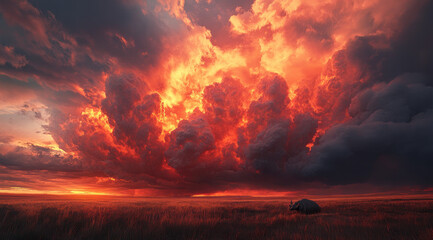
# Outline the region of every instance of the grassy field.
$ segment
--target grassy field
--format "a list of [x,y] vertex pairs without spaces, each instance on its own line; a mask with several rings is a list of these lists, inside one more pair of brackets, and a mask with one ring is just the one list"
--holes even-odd
[[152,198],[148,199],[104,198],[87,199],[83,198],[65,198],[41,196],[35,197],[9,196],[0,196],[0,239],[364,239],[433,239],[433,199],[405,199],[321,200],[317,201],[322,208],[322,213],[311,215],[302,215],[288,210],[289,200],[280,198]]

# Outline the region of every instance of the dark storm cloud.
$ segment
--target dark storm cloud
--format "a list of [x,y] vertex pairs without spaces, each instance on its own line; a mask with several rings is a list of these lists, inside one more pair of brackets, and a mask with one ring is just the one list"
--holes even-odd
[[4,65],[9,64],[13,67],[16,68],[20,68],[24,66],[28,63],[28,61],[24,56],[14,53],[14,48],[0,45],[0,65]]
[[373,84],[384,81],[388,82],[403,73],[419,72],[428,75],[430,81],[433,74],[433,48],[430,43],[433,41],[433,31],[430,26],[433,21],[433,3],[429,0],[427,3],[416,5],[407,10],[401,21],[401,25],[399,25],[399,29],[395,30],[394,35],[389,39],[382,35],[358,36],[353,40],[348,43],[346,49],[348,57],[352,63],[356,65],[361,73],[360,78],[367,77],[367,84]]
[[56,16],[56,20],[61,24],[65,31],[74,36],[79,45],[91,48],[95,54],[107,57],[116,57],[121,65],[143,68],[153,64],[157,64],[159,55],[163,47],[161,43],[165,30],[164,24],[151,12],[145,12],[146,9],[133,1],[109,0],[103,0],[89,1],[83,0],[62,2],[49,0],[40,0],[36,1],[31,1],[37,8],[44,12],[49,12]]
[[429,85],[433,84],[433,47],[431,43],[433,40],[433,30],[431,26],[433,22],[433,2],[428,0],[426,4],[422,1],[420,6],[409,9],[403,17],[404,21],[403,26],[405,28],[400,28],[396,37],[397,40],[391,42],[392,53],[389,59],[388,67],[389,71],[399,74],[401,72],[421,72],[429,76],[428,77]]
[[324,123],[330,123],[344,120],[352,98],[360,92],[380,82],[388,82],[400,75],[406,73],[423,73],[426,77],[427,85],[433,85],[433,51],[430,43],[433,39],[433,30],[426,26],[433,22],[433,3],[429,3],[417,4],[408,9],[400,22],[399,29],[394,31],[393,35],[387,36],[380,34],[361,36],[356,36],[346,44],[345,48],[334,53],[323,73],[329,80],[326,84],[317,88],[315,101]]
[[429,42],[433,35],[433,29],[426,26],[433,23],[433,3],[428,3],[416,14],[408,11],[406,21],[398,32],[389,39],[382,35],[358,36],[348,43],[346,48],[336,53],[331,61],[332,77],[326,88],[328,99],[322,98],[323,105],[336,110],[330,118],[341,119],[346,111],[352,119],[329,128],[316,142],[309,155],[303,153],[288,160],[286,170],[300,179],[317,181],[332,185],[360,183],[374,183],[394,186],[412,184],[430,187],[433,181],[431,173],[433,169],[433,102],[432,74],[433,52]]
[[[81,49],[77,44],[74,37],[65,32],[52,14],[41,11],[25,0],[13,1],[6,0],[1,2],[0,9],[0,14],[1,22],[5,22],[2,27],[3,33],[0,42],[9,53],[9,64],[0,65],[0,72],[21,80],[26,80],[30,77],[36,79],[40,82],[58,88],[67,88],[70,84],[77,83],[89,86],[100,72],[105,69],[104,64],[91,58],[85,49]],[[14,57],[11,61],[12,53]]]
[[251,102],[248,111],[248,115],[250,119],[248,126],[249,131],[255,132],[257,130],[266,125],[268,121],[277,120],[284,117],[287,113],[287,106],[290,101],[288,97],[288,88],[287,84],[285,80],[279,76],[270,76],[261,80],[257,89],[262,93],[259,99],[255,101]]
[[168,164],[178,171],[186,173],[208,168],[216,160],[211,157],[207,157],[206,154],[207,153],[215,148],[215,139],[209,125],[205,119],[205,116],[201,113],[196,111],[190,120],[184,120],[180,121],[177,128],[173,131],[172,131],[168,137],[168,142],[169,146],[165,154]]
[[238,39],[230,33],[230,23],[229,21],[230,17],[240,11],[249,11],[254,0],[248,0],[234,1],[230,0],[212,1],[206,1],[186,0],[184,8],[189,18],[198,25],[206,27],[212,33],[212,42],[217,46],[223,47],[232,44]]
[[[161,129],[149,130],[143,130],[142,128],[156,124],[156,120],[153,114],[158,112],[160,109],[160,98],[158,94],[151,94],[147,95],[146,85],[141,80],[134,76],[130,75],[126,76],[114,76],[109,78],[106,83],[106,97],[102,103],[102,110],[107,114],[114,129],[114,135],[119,141],[123,141],[129,144],[146,144],[153,135],[152,140],[159,135]],[[136,143],[136,139],[138,139],[139,143]]]
[[290,101],[288,97],[288,87],[285,80],[278,76],[272,76],[263,79],[259,84],[259,88],[262,94],[259,99],[251,103],[248,112],[249,123],[247,127],[247,132],[241,132],[240,140],[245,133],[250,137],[250,143],[239,143],[247,162],[254,170],[258,170],[264,175],[281,173],[288,158],[307,151],[305,145],[312,141],[318,125],[317,120],[307,114],[295,114],[292,120],[289,116],[291,113],[288,105]]
[[219,140],[227,134],[227,130],[232,126],[237,125],[245,113],[238,99],[242,99],[247,95],[244,87],[239,80],[228,78],[223,78],[221,83],[215,83],[206,87],[203,95],[205,115],[207,120],[211,126],[212,130],[217,140]]
[[161,166],[163,158],[163,147],[158,138],[161,133],[161,127],[156,118],[156,114],[160,111],[161,105],[161,101],[160,97],[157,93],[149,94],[147,87],[141,79],[131,75],[124,76],[114,76],[109,78],[106,83],[106,97],[102,103],[102,109],[107,115],[111,124],[114,128],[113,135],[119,143],[123,143],[129,146],[137,152],[140,156],[140,166],[147,171],[151,171],[157,169]]
[[[293,16],[288,16],[283,29],[285,35],[286,41],[291,45],[295,47],[299,44],[302,44],[309,49],[317,51],[328,51],[333,48],[334,43],[333,32],[338,25],[335,16],[342,17],[345,15],[341,14],[346,6],[343,4],[337,4],[329,6],[324,6],[326,12],[331,12],[335,13],[327,16],[321,12],[316,10],[314,6],[302,3],[297,9]],[[288,14],[282,9],[280,15],[284,15]],[[323,16],[317,19],[317,15],[321,15]]]
[[[132,1],[77,1],[69,2],[47,1],[7,1],[0,2],[0,53],[0,71],[3,75],[0,84],[8,86],[8,92],[17,89],[16,93],[32,95],[47,106],[50,116],[48,125],[44,127],[53,137],[61,148],[69,152],[77,153],[78,158],[84,162],[84,167],[91,175],[96,171],[109,173],[118,176],[121,171],[138,173],[152,171],[161,167],[164,151],[158,138],[161,132],[161,127],[157,126],[155,115],[160,107],[160,98],[158,94],[148,94],[146,86],[142,79],[129,81],[114,75],[106,81],[102,73],[113,71],[127,72],[132,69],[145,70],[152,65],[157,65],[162,46],[165,23],[150,11],[142,11],[142,6]],[[113,139],[81,115],[86,106],[101,105],[100,91],[105,88],[106,97],[101,106],[114,128]],[[22,161],[30,161],[34,158],[30,150],[2,154],[2,158],[7,159],[10,167],[23,165]],[[35,161],[33,166],[40,165],[40,169],[54,170],[51,164]],[[51,157],[54,162],[63,157],[43,155],[41,161],[48,162]],[[123,92],[117,87],[136,88],[135,91]],[[125,144],[125,149],[118,149],[119,144]],[[40,117],[40,113],[35,112],[35,117]],[[123,174],[124,179],[130,177]],[[173,24],[177,21],[171,18]],[[7,96],[2,93],[2,98]]]
[[257,170],[266,175],[281,172],[288,158],[296,156],[301,153],[306,153],[308,149],[304,146],[311,142],[317,128],[317,120],[308,115],[296,115],[294,121],[287,119],[278,120],[268,123],[267,127],[256,136],[248,146],[245,153],[247,160],[251,161],[252,166]]
[[101,74],[117,68],[143,71],[158,64],[165,37],[169,35],[166,23],[174,24],[176,20],[160,20],[168,16],[158,18],[153,11],[146,11],[145,7],[132,1],[69,1],[63,2],[46,0],[38,1],[30,1],[22,0],[16,1],[4,0],[0,6],[2,32],[0,52],[0,72],[13,77],[24,80],[31,77],[52,87],[59,88],[66,88],[75,83],[85,88],[96,89],[101,87]]
[[429,185],[433,183],[431,172],[433,168],[433,117],[433,88],[426,85],[428,81],[426,76],[419,74],[405,74],[386,84],[380,83],[362,91],[352,98],[349,112],[352,117],[350,121],[332,127],[320,138],[305,161],[305,166],[302,171],[307,177],[328,184],[345,184],[370,182],[394,185],[399,184],[408,184]]
[[0,165],[9,168],[7,169],[32,171],[33,170],[46,170],[56,172],[78,172],[82,171],[81,165],[80,161],[70,156],[66,157],[60,156],[59,154],[48,148],[43,147],[35,145],[30,145],[27,147],[16,147],[15,150],[9,152],[4,154],[0,154]]
[[269,124],[267,128],[258,134],[258,136],[248,146],[246,153],[246,158],[252,161],[252,164],[255,169],[259,170],[265,174],[272,173],[277,169],[281,169],[281,165],[284,160],[288,157],[286,150],[288,146],[288,137],[290,125],[290,120],[283,120],[280,122]]
[[[68,115],[61,111],[51,111],[51,122],[47,128],[61,148],[70,151],[76,151],[81,159],[85,159],[86,169],[90,172],[104,172],[113,176],[127,179],[145,178],[144,174],[163,175],[159,172],[162,163],[164,150],[159,138],[161,131],[161,127],[156,118],[156,114],[160,111],[160,96],[155,93],[149,94],[146,84],[136,76],[130,75],[114,75],[107,79],[105,89],[106,97],[102,102],[102,111],[107,117],[105,122],[103,118],[87,117],[80,112],[74,115]],[[106,128],[112,126],[112,133]]]

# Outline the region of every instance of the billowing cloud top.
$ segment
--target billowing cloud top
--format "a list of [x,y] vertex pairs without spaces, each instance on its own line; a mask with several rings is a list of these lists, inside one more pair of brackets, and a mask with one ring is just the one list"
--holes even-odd
[[0,192],[10,192],[163,195],[188,195],[251,190],[313,193],[386,191],[390,190],[425,191],[433,188],[433,3],[429,1],[329,0],[325,1],[265,0],[218,1],[214,0],[160,0],[156,1],[120,0],[96,1],[2,0],[0,7]]

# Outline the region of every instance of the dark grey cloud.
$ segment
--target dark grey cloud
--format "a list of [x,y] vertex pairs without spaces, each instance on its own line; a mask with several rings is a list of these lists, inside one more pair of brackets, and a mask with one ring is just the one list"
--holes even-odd
[[168,164],[178,171],[184,173],[201,171],[211,168],[215,163],[215,159],[211,156],[206,156],[207,153],[215,149],[215,139],[210,127],[202,113],[196,112],[194,116],[189,120],[184,120],[180,121],[177,128],[171,132],[168,138],[168,143],[169,145],[165,154]]
[[221,83],[215,83],[206,87],[203,94],[203,105],[207,122],[211,125],[212,131],[215,136],[216,140],[220,140],[229,133],[227,130],[237,125],[245,113],[239,101],[241,99],[247,96],[246,90],[239,80],[226,77],[222,79]]
[[348,120],[330,127],[316,142],[310,153],[302,152],[296,156],[289,157],[285,167],[286,175],[303,182],[308,181],[324,183],[330,185],[340,185],[366,183],[392,187],[412,185],[431,186],[433,182],[431,175],[433,168],[433,114],[433,74],[433,54],[430,42],[433,35],[433,29],[426,26],[433,22],[433,4],[429,2],[407,10],[399,29],[391,36],[377,35],[357,36],[347,44],[345,48],[335,53],[328,64],[330,81],[323,87],[318,89],[318,106],[323,107],[320,112],[324,126],[329,123],[341,121],[349,116]]
[[0,66],[0,72],[10,76],[24,81],[30,78],[35,79],[41,83],[56,88],[67,88],[74,84],[79,84],[90,88],[92,84],[95,84],[95,79],[101,72],[108,69],[107,62],[105,59],[99,60],[92,58],[90,52],[83,46],[78,46],[75,38],[63,29],[52,13],[42,11],[25,0],[14,1],[6,0],[0,4],[0,15],[1,31],[4,31],[0,39],[0,43],[4,49],[13,49],[13,57],[10,53],[6,64]]
[[234,1],[230,0],[210,1],[204,1],[186,0],[185,2],[184,9],[188,16],[195,24],[206,27],[212,33],[212,43],[223,48],[231,45],[239,40],[239,36],[233,36],[230,31],[231,25],[229,21],[230,17],[240,11],[249,11],[254,0],[238,0]]
[[[16,1],[4,0],[0,6],[0,30],[3,34],[0,38],[1,52],[6,52],[0,58],[0,72],[9,76],[22,80],[33,78],[45,85],[55,88],[67,88],[74,89],[74,85],[78,85],[85,89],[94,92],[103,87],[102,73],[110,72],[117,69],[121,69],[125,72],[132,71],[145,71],[153,67],[159,66],[160,55],[175,34],[182,35],[186,29],[182,22],[165,12],[154,12],[155,4],[151,4],[147,7],[143,4],[133,1],[110,0],[106,1],[69,1],[63,2],[47,0],[32,1],[22,0]],[[161,87],[164,83],[159,82],[154,84]],[[155,78],[155,82],[163,80]]]
[[60,153],[54,151],[48,148],[31,144],[27,147],[16,147],[15,150],[9,152],[4,154],[0,154],[0,165],[9,168],[7,169],[20,170],[30,171],[37,170],[46,170],[56,172],[79,172],[83,171],[81,162],[77,159],[70,156],[61,156]]
[[125,76],[113,76],[108,79],[106,83],[106,97],[102,103],[102,109],[107,115],[111,124],[114,128],[113,135],[118,142],[127,145],[136,151],[140,156],[140,167],[143,171],[150,172],[160,168],[163,160],[163,146],[159,139],[162,130],[161,126],[156,117],[161,109],[161,101],[160,96],[156,93],[148,93],[147,85],[140,79],[130,74]]
[[109,0],[105,1],[103,0],[89,1],[83,0],[62,2],[49,0],[30,1],[44,13],[52,13],[63,29],[74,37],[79,45],[89,47],[97,54],[107,57],[116,57],[121,65],[143,68],[157,64],[159,55],[163,48],[162,41],[164,36],[168,30],[162,21],[156,17],[152,11],[147,11],[145,15],[142,10],[148,10],[133,1]]
[[[352,116],[350,121],[332,127],[321,137],[312,149],[310,154],[303,159],[301,171],[306,178],[333,185],[370,182],[389,185],[406,184],[431,185],[433,181],[431,173],[433,166],[433,88],[426,85],[427,81],[425,75],[415,74],[407,74],[399,77],[386,84],[380,83],[359,93],[352,100],[349,111]],[[299,167],[298,159],[289,159],[288,164],[289,168]]]

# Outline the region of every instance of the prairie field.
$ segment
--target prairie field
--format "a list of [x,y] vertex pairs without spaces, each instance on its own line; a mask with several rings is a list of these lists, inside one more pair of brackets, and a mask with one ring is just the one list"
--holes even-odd
[[433,239],[433,199],[374,199],[313,199],[323,208],[319,214],[303,215],[289,210],[290,198],[257,198],[235,197],[207,198],[122,198],[92,197],[22,196],[0,195],[0,239],[203,239],[404,239]]

